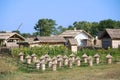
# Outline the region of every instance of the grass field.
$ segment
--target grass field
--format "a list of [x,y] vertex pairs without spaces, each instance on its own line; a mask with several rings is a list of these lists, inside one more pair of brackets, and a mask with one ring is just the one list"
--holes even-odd
[[77,67],[74,66],[72,69],[66,68],[58,69],[57,71],[53,71],[49,70],[42,72],[41,71],[35,72],[24,72],[18,69],[18,65],[17,64],[12,58],[6,57],[0,57],[0,80],[120,80],[120,64],[115,64],[117,63],[111,64],[105,64],[95,65],[91,67],[87,66],[83,66]]

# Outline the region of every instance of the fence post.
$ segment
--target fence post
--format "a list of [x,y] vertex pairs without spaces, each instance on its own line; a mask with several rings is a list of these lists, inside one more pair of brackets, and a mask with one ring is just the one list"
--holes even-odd
[[26,62],[27,64],[31,64],[31,57],[32,56],[28,55],[26,57]]
[[100,57],[98,53],[97,52],[94,56],[95,60],[95,63],[98,64],[99,64],[99,57]]
[[23,62],[24,60],[24,55],[21,51],[19,54],[19,60]]
[[75,55],[72,53],[70,56],[70,57],[73,63],[75,60]]
[[31,55],[32,61],[33,62],[35,63],[37,58],[36,55],[37,54],[33,54]]
[[52,65],[52,70],[55,71],[56,71],[57,66],[56,62],[53,62]]
[[61,58],[58,59],[58,65],[60,69],[62,67],[62,63],[63,59]]
[[76,65],[79,66],[80,66],[80,57],[78,57],[80,56],[76,57]]
[[109,53],[106,57],[108,65],[109,64],[113,63],[112,62],[112,57]]
[[87,63],[87,59],[88,57],[85,52],[82,56],[83,62],[83,63]]
[[71,58],[69,58],[68,64],[69,68],[73,68],[72,67],[73,63],[72,65],[73,62]]
[[68,57],[66,55],[63,57],[64,63],[64,65],[68,65]]
[[40,67],[40,61],[38,59],[35,63],[36,69],[39,69]]

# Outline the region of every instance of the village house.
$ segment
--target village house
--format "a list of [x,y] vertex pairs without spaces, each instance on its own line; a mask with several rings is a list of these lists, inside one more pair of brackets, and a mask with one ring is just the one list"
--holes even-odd
[[26,39],[19,34],[14,32],[2,32],[4,33],[0,33],[0,46],[3,47],[18,47],[17,41],[18,42],[26,41],[24,40]]
[[59,35],[60,36],[66,39],[67,43],[69,40],[70,39],[75,39],[77,42],[77,46],[80,47],[86,47],[94,45],[93,44],[93,38],[90,34],[83,30],[79,30],[73,29],[75,30],[67,30]]
[[101,35],[100,39],[102,40],[102,48],[108,48],[109,47],[114,48],[118,48],[120,45],[120,29],[106,29]]
[[20,47],[25,46],[33,47],[36,46],[41,47],[43,45],[56,46],[60,46],[65,45],[65,41],[66,42],[64,38],[63,37],[55,36],[38,36],[40,37],[28,38],[27,38],[25,42],[20,42],[18,43]]

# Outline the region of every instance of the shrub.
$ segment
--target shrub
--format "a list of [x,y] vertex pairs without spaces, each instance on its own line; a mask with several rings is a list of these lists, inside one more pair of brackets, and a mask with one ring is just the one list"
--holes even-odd
[[12,53],[14,57],[17,57],[20,52],[22,52],[26,55],[29,55],[27,54],[32,55],[34,52],[38,57],[43,55],[48,54],[51,56],[54,56],[59,54],[64,55],[69,53],[70,51],[64,46],[55,46],[49,47],[48,45],[44,45],[40,47],[33,47],[29,48],[29,47],[18,48],[14,48],[12,49]]

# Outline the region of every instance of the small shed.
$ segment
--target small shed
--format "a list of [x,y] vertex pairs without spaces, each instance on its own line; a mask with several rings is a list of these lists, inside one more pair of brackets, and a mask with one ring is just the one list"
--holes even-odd
[[73,52],[77,52],[78,47],[77,46],[78,42],[77,44],[77,40],[73,39],[69,39],[68,42],[68,48]]
[[118,48],[120,45],[120,29],[106,29],[102,34],[100,38],[101,40],[102,38],[102,48],[108,48],[109,47],[114,48]]

